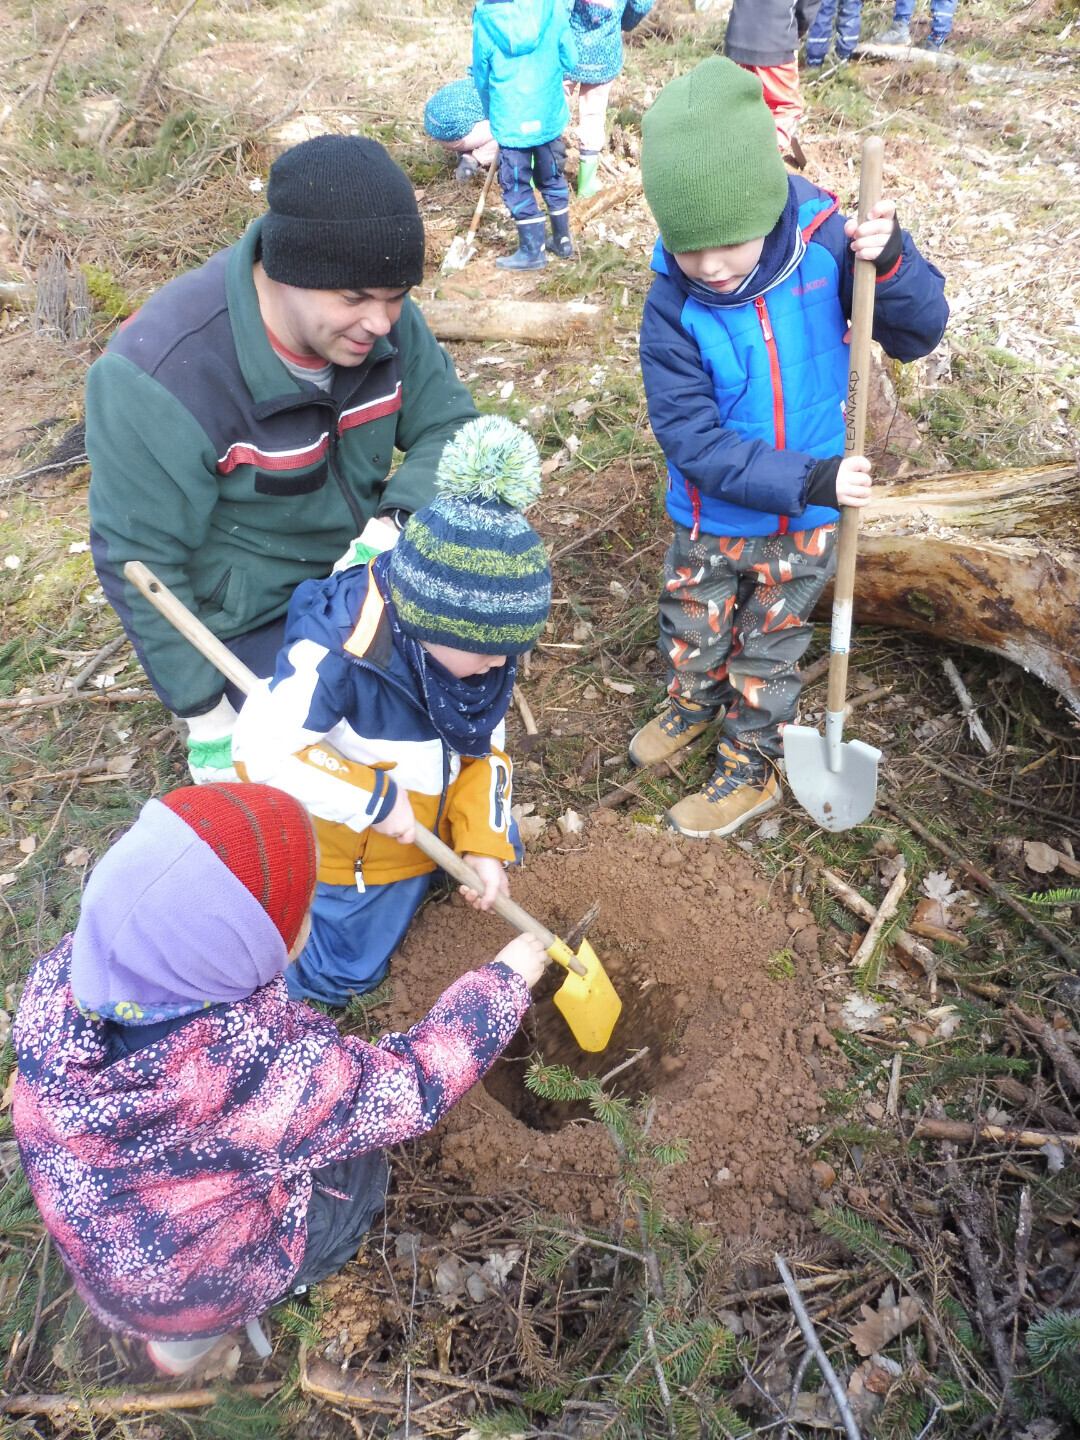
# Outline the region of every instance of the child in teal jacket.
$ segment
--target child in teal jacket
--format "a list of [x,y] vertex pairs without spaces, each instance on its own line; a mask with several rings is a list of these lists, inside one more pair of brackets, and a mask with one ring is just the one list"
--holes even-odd
[[517,227],[520,247],[515,254],[495,261],[499,269],[534,270],[545,266],[545,223],[532,187],[540,188],[551,220],[553,238],[548,248],[565,259],[574,255],[569,232],[569,191],[564,175],[565,149],[561,136],[570,114],[563,88],[563,75],[574,67],[578,58],[564,0],[479,0],[473,12],[473,79],[493,135],[500,148],[499,181],[503,196]]

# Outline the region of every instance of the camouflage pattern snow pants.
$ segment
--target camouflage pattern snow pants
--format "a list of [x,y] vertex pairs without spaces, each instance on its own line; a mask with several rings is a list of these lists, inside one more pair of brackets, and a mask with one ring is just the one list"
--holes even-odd
[[777,760],[782,756],[781,728],[794,719],[801,686],[797,665],[811,640],[813,627],[808,618],[835,570],[836,525],[768,537],[723,537],[703,533],[694,541],[689,530],[676,524],[675,538],[664,562],[664,589],[659,605],[660,649],[668,664],[668,692],[676,706],[682,699],[715,712],[726,705],[725,738]]

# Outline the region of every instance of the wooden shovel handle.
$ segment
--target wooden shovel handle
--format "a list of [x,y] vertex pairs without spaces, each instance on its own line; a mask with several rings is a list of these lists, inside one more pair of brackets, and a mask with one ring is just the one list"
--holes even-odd
[[[845,457],[864,453],[876,276],[874,262],[855,260],[844,453]],[[838,540],[827,707],[831,713],[842,712],[845,706],[852,617],[856,555],[860,513],[858,507],[842,506]],[[858,222],[863,223],[882,192],[883,140],[875,135],[862,144]]]
[[491,161],[466,237],[465,246],[466,250],[474,240],[484,210],[487,197],[498,166],[499,156],[497,152],[495,158]]
[[[248,695],[258,682],[256,675],[226,647],[142,562],[130,561],[124,567],[124,575],[156,609],[202,654],[244,693]],[[469,865],[430,830],[416,821],[415,845],[456,880],[482,895],[485,885]],[[492,904],[496,913],[521,932],[533,934],[548,951],[559,945],[558,937],[507,896],[499,894]],[[563,961],[578,974],[586,974],[586,966],[570,954],[572,959]],[[554,958],[563,960],[562,954],[558,954]],[[331,747],[323,746],[333,755]]]

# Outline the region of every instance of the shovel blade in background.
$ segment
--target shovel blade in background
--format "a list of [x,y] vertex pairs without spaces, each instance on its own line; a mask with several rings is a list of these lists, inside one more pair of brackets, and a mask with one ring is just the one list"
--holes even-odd
[[586,974],[582,976],[568,969],[563,983],[554,995],[554,1001],[582,1050],[594,1053],[606,1049],[623,1004],[590,944],[583,940],[577,952],[577,959],[586,966]]
[[476,247],[468,243],[465,236],[455,237],[444,258],[441,267],[441,274],[447,275],[463,270],[476,253]]
[[825,737],[812,727],[788,725],[782,730],[787,782],[794,796],[820,827],[831,832],[838,832],[858,826],[869,816],[875,804],[880,750],[859,740],[844,742],[839,746],[840,768],[836,772],[829,768],[829,751]]

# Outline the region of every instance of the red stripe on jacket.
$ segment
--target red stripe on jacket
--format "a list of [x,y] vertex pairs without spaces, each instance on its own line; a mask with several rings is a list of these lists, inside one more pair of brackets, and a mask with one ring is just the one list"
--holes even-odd
[[220,474],[230,474],[240,465],[251,464],[270,471],[285,471],[304,468],[315,463],[327,454],[329,447],[329,432],[323,432],[322,436],[311,445],[292,450],[266,452],[260,450],[251,442],[237,442],[230,446],[226,454],[217,461],[216,468]]
[[343,411],[338,421],[338,435],[342,434],[346,430],[401,410],[401,384],[399,380],[392,394]]

